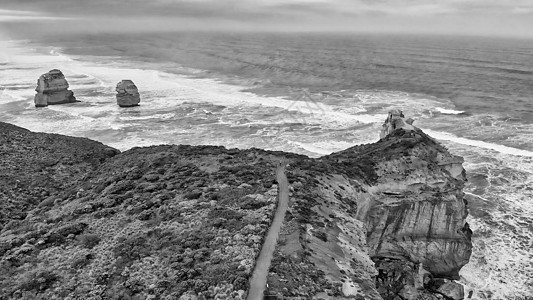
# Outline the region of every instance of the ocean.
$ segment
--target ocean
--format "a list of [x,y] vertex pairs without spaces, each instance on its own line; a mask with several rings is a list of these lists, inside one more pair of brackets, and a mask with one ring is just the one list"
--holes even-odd
[[[473,231],[473,253],[470,263],[461,270],[461,282],[472,299],[533,299],[533,289],[533,40],[502,39],[467,37],[390,35],[225,33],[183,32],[182,33],[62,35],[41,40],[5,40],[0,43],[0,120],[38,131],[88,137],[122,150],[137,146],[164,144],[205,144],[241,148],[255,147],[294,152],[317,157],[355,145],[377,141],[382,123],[391,109],[400,109],[428,134],[440,141],[453,153],[464,157],[468,178],[465,193],[470,206],[469,222]],[[62,70],[80,103],[34,108],[33,99],[38,76],[54,68]],[[126,109],[116,106],[115,86],[121,79],[132,79],[141,93],[141,106]]]

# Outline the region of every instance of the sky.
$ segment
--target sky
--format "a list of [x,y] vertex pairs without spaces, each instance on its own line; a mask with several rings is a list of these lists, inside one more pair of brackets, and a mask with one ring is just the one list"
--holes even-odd
[[201,30],[280,31],[284,32],[301,31],[331,31],[377,33],[415,33],[519,37],[533,38],[533,0],[269,0],[8,0],[0,0],[0,32],[23,32],[35,34],[48,31],[82,32],[95,32]]

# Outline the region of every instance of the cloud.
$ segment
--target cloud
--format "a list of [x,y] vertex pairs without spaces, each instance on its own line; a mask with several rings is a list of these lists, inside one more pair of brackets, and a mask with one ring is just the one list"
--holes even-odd
[[333,16],[337,14],[358,16],[365,15],[418,16],[447,14],[500,13],[531,13],[533,9],[533,0],[515,0],[511,1],[491,0],[449,0],[445,1],[433,0],[155,0],[149,1],[141,0],[3,0],[6,7],[15,7],[19,9],[53,13],[57,15],[69,15],[80,16],[90,14],[115,15],[154,15],[158,14],[189,17],[202,16],[225,18],[238,18],[247,16],[266,16],[275,17],[279,14],[299,16],[318,13]]
[[59,17],[49,16],[44,15],[34,11],[14,10],[0,9],[0,23],[5,22],[11,22],[9,23],[18,22],[26,22],[47,21],[51,21],[55,20],[64,19]]
[[[84,27],[95,30],[114,30],[118,31],[131,30],[255,30],[278,31],[352,31],[425,33],[523,35],[533,36],[533,32],[526,28],[533,28],[533,1],[527,0],[500,1],[496,0],[305,0],[115,0],[1,0],[8,12],[22,11],[19,20],[47,20],[47,18],[73,18],[81,21],[77,24],[72,23],[73,28]],[[0,13],[6,22],[16,20],[15,13]]]

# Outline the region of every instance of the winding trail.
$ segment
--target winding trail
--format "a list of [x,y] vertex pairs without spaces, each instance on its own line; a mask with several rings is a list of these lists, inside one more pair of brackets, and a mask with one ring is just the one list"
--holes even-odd
[[273,221],[269,229],[255,266],[250,283],[250,287],[247,300],[259,300],[263,299],[263,295],[266,285],[267,277],[278,235],[286,213],[288,206],[289,193],[288,188],[288,181],[285,172],[285,163],[281,162],[276,171],[276,177],[278,184],[278,204]]

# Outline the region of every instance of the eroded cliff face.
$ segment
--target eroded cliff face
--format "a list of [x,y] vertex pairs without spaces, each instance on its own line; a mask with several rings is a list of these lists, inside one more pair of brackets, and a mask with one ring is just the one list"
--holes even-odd
[[[451,154],[442,146],[403,119],[403,114],[392,112],[384,125],[381,140],[374,144],[359,146],[328,156],[337,166],[356,159],[366,161],[372,168],[375,173],[368,177],[364,188],[367,193],[355,196],[359,205],[358,218],[366,223],[369,254],[376,264],[379,273],[375,284],[385,299],[399,295],[406,299],[417,299],[430,290],[454,299],[462,299],[462,287],[450,280],[457,279],[459,270],[469,261],[472,245],[470,240],[471,232],[466,222],[467,210],[462,189],[466,179],[461,158]],[[438,291],[445,283],[446,287]]]
[[341,299],[378,300],[382,298],[375,286],[374,278],[378,273],[368,253],[365,224],[356,218],[358,205],[354,197],[362,192],[360,184],[344,175],[336,172],[326,163],[312,160],[292,160],[289,180],[292,184],[289,209],[278,240],[272,264],[269,271],[267,295],[282,297],[300,297],[304,299]]
[[267,294],[288,297],[311,297],[329,299],[353,298],[358,299],[463,299],[463,287],[453,281],[461,267],[468,262],[471,252],[470,231],[465,220],[467,212],[462,190],[465,180],[462,158],[452,155],[442,146],[412,125],[413,120],[405,119],[400,111],[390,113],[383,127],[382,139],[376,143],[354,147],[316,160],[291,159],[289,176],[293,189],[288,216],[281,233],[268,280]]

